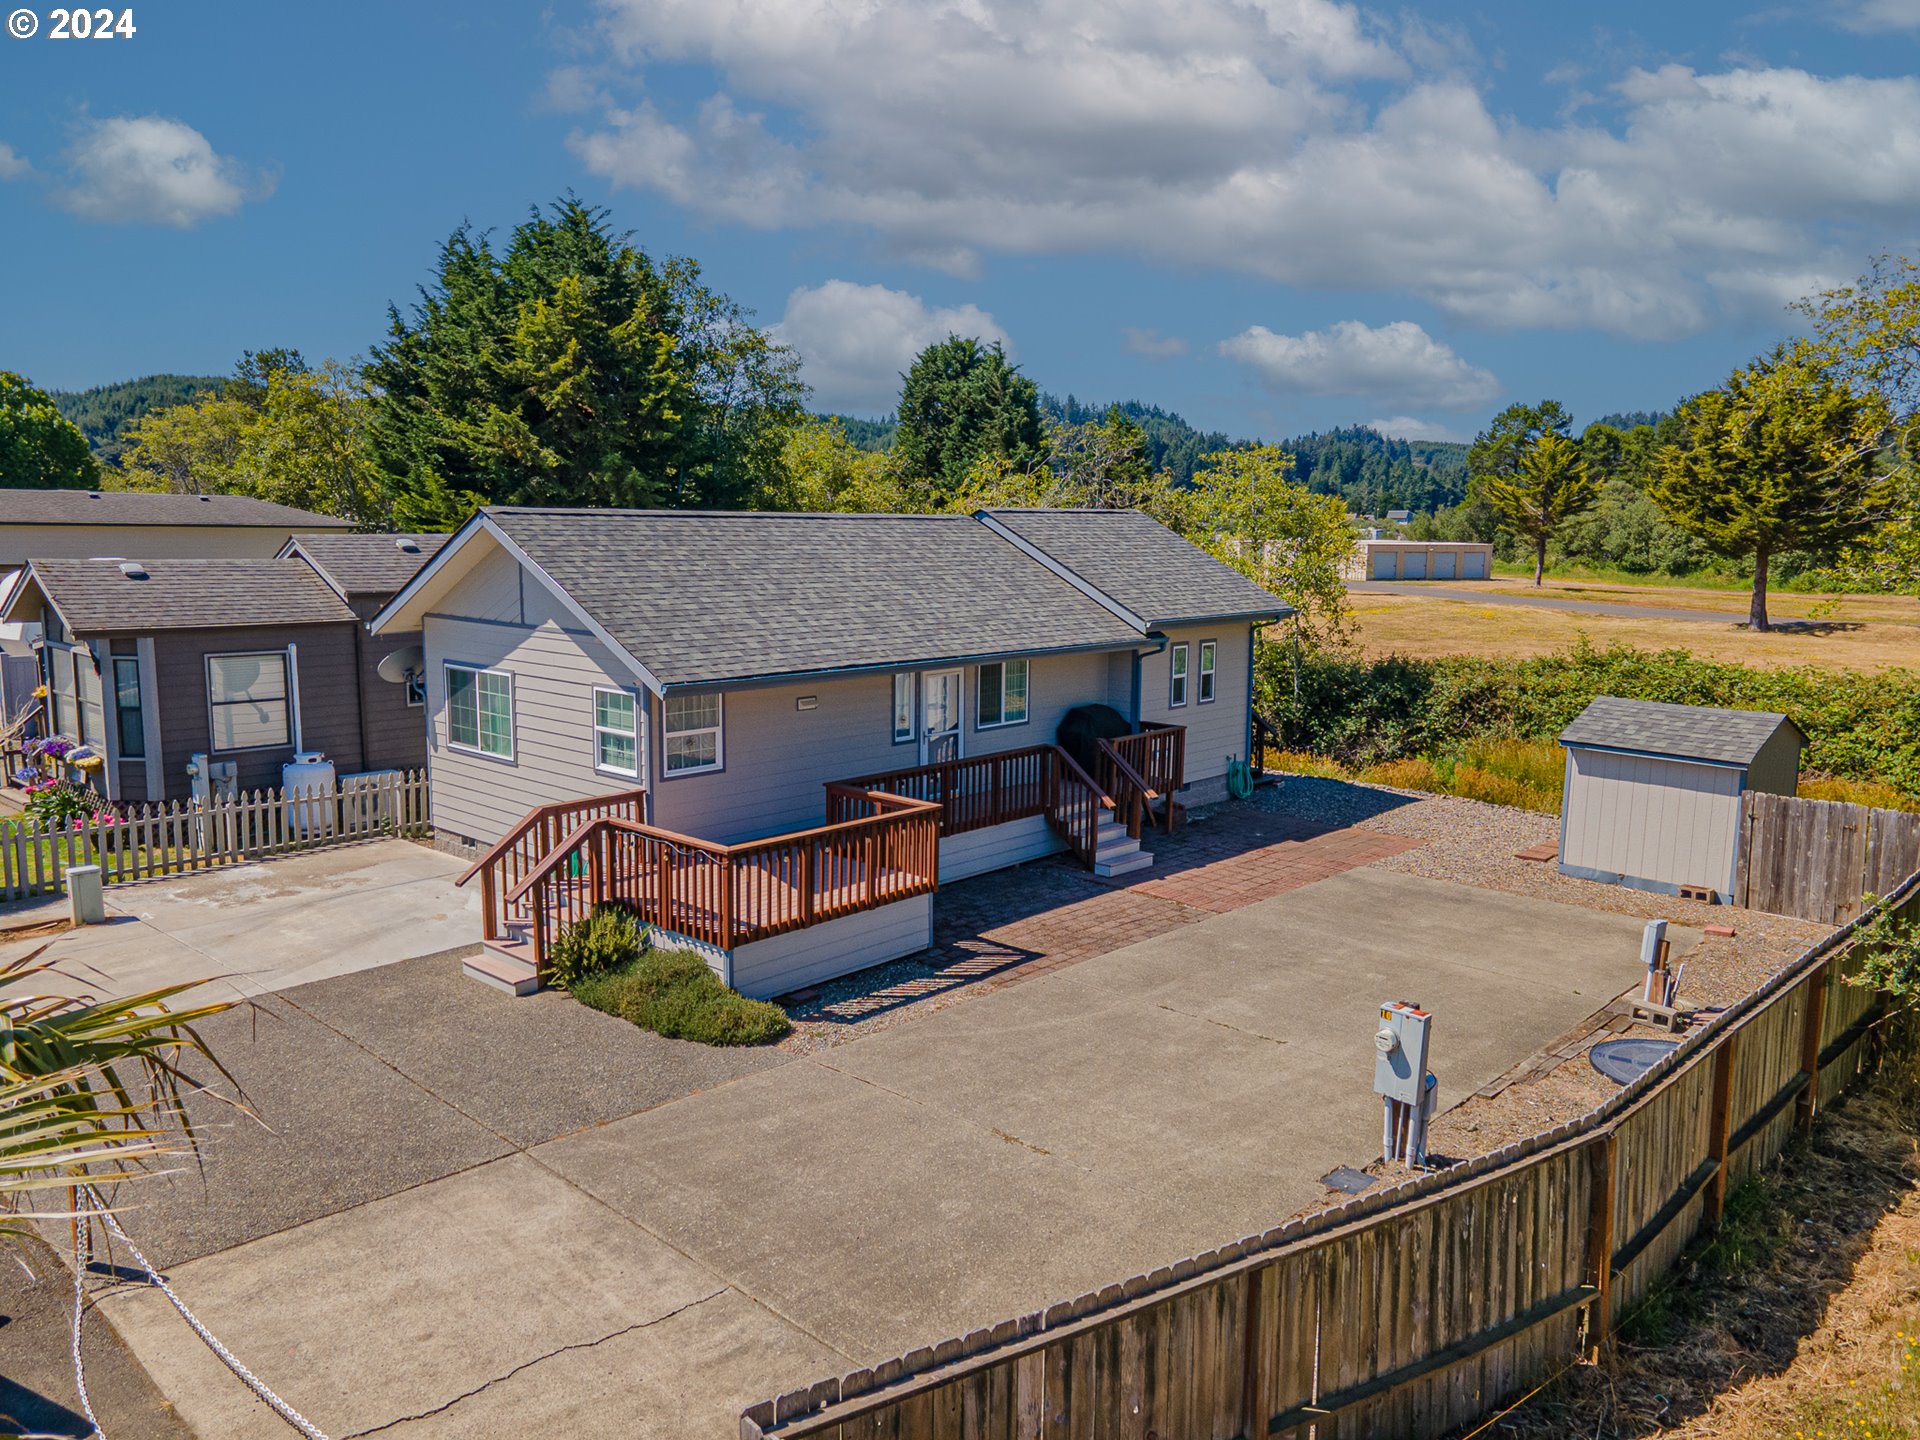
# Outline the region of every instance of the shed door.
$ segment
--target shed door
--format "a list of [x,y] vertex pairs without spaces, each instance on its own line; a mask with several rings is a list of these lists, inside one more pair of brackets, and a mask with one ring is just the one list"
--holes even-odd
[[1433,579],[1455,579],[1456,567],[1456,551],[1435,551],[1433,555]]
[[1463,577],[1467,579],[1487,579],[1485,551],[1476,551],[1465,552]]
[[1376,550],[1371,553],[1371,565],[1370,578],[1377,580],[1391,580],[1395,578],[1395,558],[1393,552],[1380,550]]
[[1403,554],[1402,579],[1425,579],[1427,574],[1426,559],[1426,551],[1410,551]]

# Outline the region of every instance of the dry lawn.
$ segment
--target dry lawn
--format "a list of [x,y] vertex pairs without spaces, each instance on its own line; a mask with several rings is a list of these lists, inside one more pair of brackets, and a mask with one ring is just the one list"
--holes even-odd
[[[1583,636],[1598,648],[1620,643],[1644,649],[1684,649],[1700,658],[1770,668],[1807,665],[1864,671],[1920,666],[1920,603],[1869,597],[1840,604],[1913,616],[1904,623],[1892,618],[1834,619],[1831,629],[1756,634],[1743,629],[1744,603],[1726,593],[1649,587],[1632,590],[1632,601],[1619,593],[1631,587],[1595,586],[1573,598],[1671,608],[1728,610],[1728,624],[1647,617],[1617,617],[1505,604],[1495,605],[1360,591],[1350,597],[1362,647],[1366,654],[1435,658],[1458,655],[1527,658],[1563,651]],[[1812,596],[1783,597],[1776,617],[1811,608]]]

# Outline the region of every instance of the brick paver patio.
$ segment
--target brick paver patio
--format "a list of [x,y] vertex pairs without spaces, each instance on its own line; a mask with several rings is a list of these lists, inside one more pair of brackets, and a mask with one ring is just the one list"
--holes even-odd
[[1155,864],[1129,875],[1100,880],[1065,855],[943,886],[934,902],[934,946],[919,955],[823,985],[807,1001],[788,1005],[798,1031],[788,1047],[808,1050],[902,1018],[909,1010],[935,1008],[1067,966],[1403,852],[1423,842],[1365,830],[1320,828],[1248,806],[1230,805],[1201,816],[1170,835],[1155,830],[1142,838]]

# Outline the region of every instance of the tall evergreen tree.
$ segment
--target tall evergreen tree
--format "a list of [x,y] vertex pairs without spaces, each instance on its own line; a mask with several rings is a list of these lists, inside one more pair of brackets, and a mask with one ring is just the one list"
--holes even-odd
[[1038,464],[1045,455],[1037,386],[1010,363],[1001,344],[983,345],[976,339],[952,336],[921,351],[905,377],[893,452],[906,482],[934,499],[960,490],[980,460],[999,460],[1018,470]]
[[451,526],[477,503],[636,507],[752,504],[773,475],[786,434],[803,416],[796,358],[767,339],[732,302],[707,290],[690,261],[661,266],[608,226],[606,213],[569,196],[527,217],[497,255],[487,235],[463,226],[449,237],[410,317],[390,308],[389,340],[375,349],[367,373],[378,398],[369,442],[394,494],[396,519],[407,526]]
[[1754,570],[1749,623],[1758,632],[1770,629],[1767,602],[1770,561],[1788,550],[1829,558],[1852,539],[1894,519],[1899,507],[1898,489],[1878,458],[1892,430],[1891,411],[1880,394],[1856,392],[1808,345],[1782,346],[1734,374],[1718,389],[1693,398],[1678,410],[1685,437],[1656,454],[1650,492],[1676,523],[1728,558],[1751,560]]
[[18,374],[0,370],[0,488],[87,488],[98,484],[98,469],[82,432],[60,414],[51,398]]

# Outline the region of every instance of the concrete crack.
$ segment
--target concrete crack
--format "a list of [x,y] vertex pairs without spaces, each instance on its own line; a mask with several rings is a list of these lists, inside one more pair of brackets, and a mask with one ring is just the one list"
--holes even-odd
[[395,1418],[379,1425],[343,1436],[340,1440],[358,1440],[387,1431],[399,1426],[439,1415],[534,1366],[572,1351],[591,1349],[632,1333],[661,1324],[727,1293],[731,1286],[722,1288],[654,1318],[628,1326],[594,1340],[571,1343],[527,1360],[465,1392],[429,1409]]
[[1231,1024],[1214,1018],[1189,1012],[1163,1002],[1157,1002],[1157,1008],[1167,1012],[1225,1029],[1279,1046],[1287,1044],[1286,1040]]

